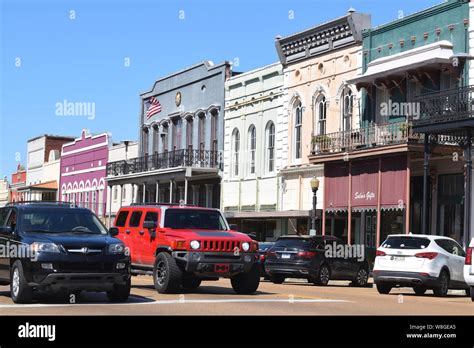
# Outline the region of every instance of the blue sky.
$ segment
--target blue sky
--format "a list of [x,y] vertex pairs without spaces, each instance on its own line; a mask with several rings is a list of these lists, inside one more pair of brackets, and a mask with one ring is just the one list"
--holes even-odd
[[[10,175],[19,163],[26,164],[26,140],[42,134],[79,136],[82,129],[87,127],[93,133],[110,132],[115,142],[125,139],[138,139],[139,93],[150,89],[155,79],[203,60],[221,61],[238,59],[239,65],[235,70],[246,71],[277,61],[274,40],[276,35],[287,35],[342,15],[352,6],[359,12],[371,13],[373,25],[383,24],[397,18],[400,10],[406,15],[436,4],[442,0],[234,0],[60,0],[0,0],[0,175]],[[64,101],[95,103],[95,119],[90,119],[86,116],[56,116],[56,103]],[[124,66],[128,57],[131,66]],[[295,18],[290,19],[290,10]]]

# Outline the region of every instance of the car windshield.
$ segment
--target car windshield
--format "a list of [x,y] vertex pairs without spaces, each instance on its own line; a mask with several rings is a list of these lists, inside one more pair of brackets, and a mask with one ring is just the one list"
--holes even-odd
[[227,226],[224,219],[219,211],[209,210],[185,209],[167,209],[165,214],[164,227],[176,229],[190,229],[213,230],[227,230]]
[[259,250],[261,251],[265,251],[269,249],[270,247],[274,245],[274,243],[259,243]]
[[94,234],[107,234],[107,229],[94,214],[87,210],[69,209],[33,208],[23,212],[20,219],[20,224],[22,232],[51,233],[64,233],[68,232]]
[[288,238],[283,238],[276,241],[274,248],[290,248],[307,249],[311,248],[313,244],[311,240],[310,239]]
[[398,237],[388,237],[386,241],[381,245],[385,248],[398,249],[423,249],[427,248],[430,243],[430,240],[426,238],[412,237]]

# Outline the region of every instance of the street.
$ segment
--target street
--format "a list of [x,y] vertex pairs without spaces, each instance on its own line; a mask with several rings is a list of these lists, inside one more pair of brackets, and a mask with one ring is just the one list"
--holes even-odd
[[75,304],[65,303],[50,297],[40,296],[36,303],[28,305],[15,305],[9,297],[9,287],[0,285],[0,314],[5,315],[474,315],[474,303],[460,291],[451,291],[446,298],[433,297],[432,291],[428,291],[424,296],[416,296],[410,288],[395,289],[388,295],[380,295],[374,287],[361,288],[349,287],[346,281],[331,281],[327,287],[318,287],[301,280],[288,281],[280,285],[262,281],[256,295],[246,296],[235,295],[228,279],[204,282],[200,288],[192,293],[165,295],[157,293],[153,285],[152,278],[147,276],[133,277],[131,295],[127,303],[117,304],[108,303],[105,294],[88,293],[82,294],[77,298]]

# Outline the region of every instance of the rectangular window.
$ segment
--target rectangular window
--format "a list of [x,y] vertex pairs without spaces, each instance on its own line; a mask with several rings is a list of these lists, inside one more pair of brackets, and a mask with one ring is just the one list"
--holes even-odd
[[142,212],[140,211],[135,211],[137,212],[133,212],[130,218],[129,225],[129,227],[137,227],[139,226],[142,214]]
[[156,212],[147,212],[145,216],[144,221],[150,221],[158,223],[158,213]]
[[129,215],[129,211],[121,211],[117,217],[115,225],[117,227],[124,227],[128,216]]

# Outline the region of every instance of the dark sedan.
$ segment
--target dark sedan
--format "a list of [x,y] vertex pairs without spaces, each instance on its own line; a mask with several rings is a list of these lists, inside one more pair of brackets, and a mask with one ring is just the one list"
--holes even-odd
[[348,245],[338,238],[331,236],[285,236],[279,238],[274,245],[267,251],[265,263],[265,270],[272,282],[279,284],[283,283],[286,278],[304,278],[316,285],[327,285],[330,280],[350,280],[354,286],[366,286],[368,281],[369,271],[369,267],[365,258],[363,245]]

